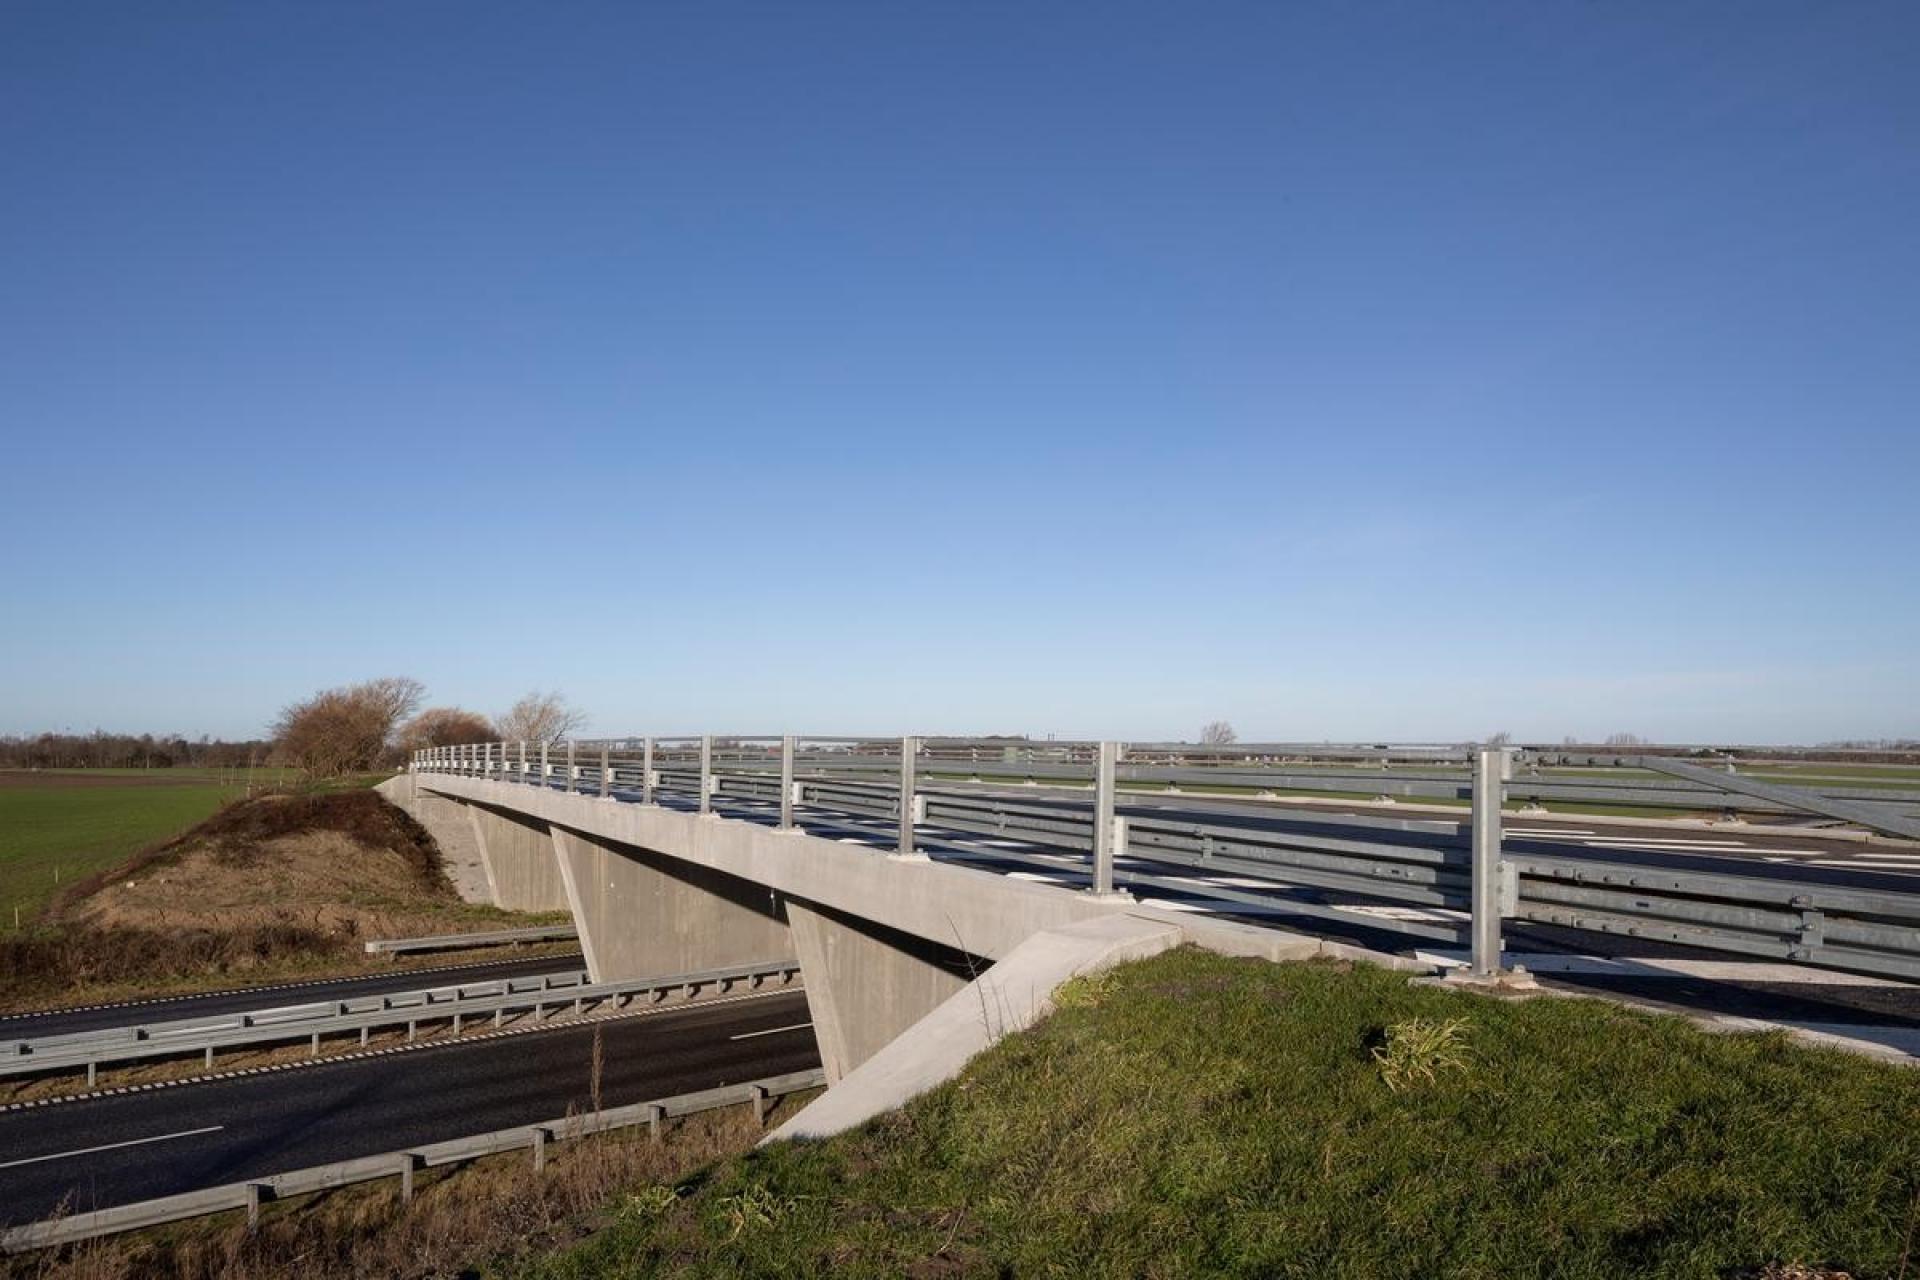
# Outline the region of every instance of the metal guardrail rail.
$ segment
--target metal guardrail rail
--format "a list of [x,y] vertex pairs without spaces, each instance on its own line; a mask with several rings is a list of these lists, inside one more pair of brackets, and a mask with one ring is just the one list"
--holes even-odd
[[412,938],[368,940],[364,945],[366,954],[399,954],[468,949],[547,941],[575,940],[578,936],[576,927],[571,925],[556,925],[486,931],[449,935],[434,935]]
[[[777,805],[779,826],[794,827],[797,808],[897,829],[897,852],[912,852],[921,830],[1022,842],[1054,855],[996,848],[990,856],[1016,861],[1075,860],[1089,871],[1096,893],[1130,882],[1422,938],[1471,943],[1476,972],[1498,969],[1500,919],[1514,919],[1645,937],[1851,971],[1920,980],[1920,892],[1811,883],[1730,862],[1723,871],[1661,869],[1601,856],[1555,857],[1505,849],[1502,803],[1592,803],[1738,814],[1800,814],[1920,839],[1920,791],[1894,787],[1787,786],[1720,769],[1666,755],[1419,746],[1183,745],[954,739],[704,735],[584,742],[474,744],[419,753],[412,768],[647,802],[673,802],[763,819]],[[1397,818],[1251,806],[1261,795],[1289,792],[1469,802],[1461,817]]]
[[727,990],[739,982],[757,986],[773,978],[789,985],[800,972],[796,961],[777,960],[656,978],[593,984],[584,971],[510,978],[234,1013],[28,1038],[0,1042],[0,1077],[85,1072],[90,1086],[102,1066],[201,1053],[210,1069],[217,1051],[309,1040],[316,1055],[324,1038],[356,1033],[363,1044],[375,1030],[406,1025],[410,1040],[421,1022],[450,1021],[456,1034],[468,1018],[490,1018],[497,1024],[510,1012],[531,1012],[537,1020],[556,1008],[570,1005],[575,1013],[611,1002],[619,1008],[646,994],[657,1001],[676,991],[691,997],[707,986]]
[[824,1085],[824,1072],[816,1070],[788,1074],[355,1159],[10,1228],[0,1231],[0,1252],[18,1253],[235,1210],[246,1210],[250,1227],[257,1224],[262,1203],[393,1177],[401,1179],[403,1201],[411,1201],[414,1175],[422,1169],[465,1163],[505,1151],[532,1150],[536,1172],[544,1168],[548,1144],[644,1125],[657,1131],[665,1121],[709,1110],[752,1103],[760,1120],[772,1100]]

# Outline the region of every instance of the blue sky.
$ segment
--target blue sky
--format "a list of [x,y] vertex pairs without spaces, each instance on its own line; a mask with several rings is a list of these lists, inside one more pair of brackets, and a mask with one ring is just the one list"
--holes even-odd
[[606,732],[994,732],[1181,738],[1224,716],[1247,738],[1455,738],[1494,732],[1788,741],[1920,733],[1920,17],[1913,4],[1313,5],[44,4],[0,8],[0,732],[67,727],[253,734],[294,697],[369,675],[414,674],[438,701],[497,711],[529,687],[563,689]]

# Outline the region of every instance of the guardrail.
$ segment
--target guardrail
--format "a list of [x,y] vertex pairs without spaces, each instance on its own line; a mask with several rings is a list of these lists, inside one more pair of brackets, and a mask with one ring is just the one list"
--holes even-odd
[[414,1175],[421,1169],[464,1163],[503,1152],[531,1150],[536,1171],[544,1169],[548,1144],[646,1124],[657,1134],[665,1121],[723,1107],[752,1103],[761,1122],[772,1100],[824,1085],[824,1072],[816,1070],[788,1074],[345,1161],[0,1230],[0,1252],[17,1253],[234,1210],[246,1210],[250,1227],[257,1226],[262,1203],[393,1177],[400,1178],[403,1202],[412,1199]]
[[366,954],[398,954],[480,948],[533,942],[569,940],[578,938],[577,929],[571,925],[507,929],[452,935],[435,935],[413,938],[368,940],[364,945]]
[[202,1053],[207,1068],[213,1067],[216,1051],[309,1040],[316,1056],[324,1038],[355,1033],[363,1045],[376,1029],[405,1025],[411,1041],[422,1022],[448,1021],[457,1035],[469,1018],[491,1018],[497,1026],[509,1012],[530,1012],[539,1021],[552,1009],[571,1005],[574,1013],[611,1002],[617,1009],[646,994],[657,1001],[677,991],[692,999],[705,986],[725,991],[742,981],[756,987],[773,978],[787,985],[800,973],[795,961],[776,960],[664,977],[593,984],[584,971],[511,978],[172,1021],[51,1035],[0,1042],[0,1077],[85,1072],[90,1087],[104,1065]]
[[[649,804],[670,802],[795,826],[797,809],[889,827],[896,852],[912,854],[922,829],[1027,843],[1040,852],[1001,848],[970,855],[1058,864],[1063,855],[1086,868],[1096,893],[1136,884],[1372,929],[1471,945],[1476,973],[1498,971],[1500,919],[1509,918],[1646,937],[1852,971],[1920,979],[1920,892],[1817,884],[1731,863],[1723,873],[1650,868],[1630,860],[1509,853],[1503,839],[1503,803],[1553,800],[1749,814],[1794,813],[1920,839],[1920,790],[1846,786],[1792,787],[1660,754],[1623,755],[1435,746],[1310,748],[1288,743],[1209,747],[908,737],[901,739],[703,735],[593,742],[474,744],[419,753],[412,768],[553,788]],[[1468,804],[1460,817],[1399,818],[1253,806],[1249,800],[1289,792],[1419,798]]]

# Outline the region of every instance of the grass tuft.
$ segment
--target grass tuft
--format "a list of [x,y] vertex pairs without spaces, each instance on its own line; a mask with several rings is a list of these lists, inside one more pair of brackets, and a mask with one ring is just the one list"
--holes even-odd
[[1439,1019],[1411,1018],[1384,1029],[1383,1042],[1373,1047],[1372,1054],[1382,1079],[1391,1091],[1400,1092],[1422,1083],[1434,1083],[1442,1072],[1465,1070],[1468,1064],[1468,1051],[1464,1042],[1468,1024],[1464,1018]]

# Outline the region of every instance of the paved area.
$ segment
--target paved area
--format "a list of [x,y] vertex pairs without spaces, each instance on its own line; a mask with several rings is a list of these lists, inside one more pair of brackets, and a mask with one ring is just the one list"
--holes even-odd
[[10,1225],[208,1187],[542,1121],[592,1109],[594,1037],[602,1038],[600,1100],[610,1108],[815,1067],[819,1062],[803,991],[719,998],[682,1008],[659,1007],[581,1024],[437,1046],[404,1047],[178,1087],[120,1093],[0,1114],[0,1225]]

